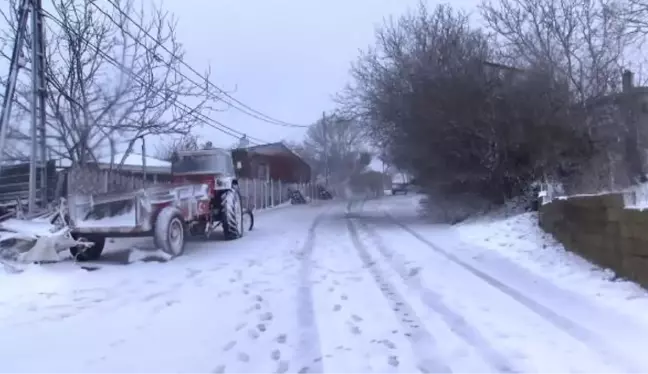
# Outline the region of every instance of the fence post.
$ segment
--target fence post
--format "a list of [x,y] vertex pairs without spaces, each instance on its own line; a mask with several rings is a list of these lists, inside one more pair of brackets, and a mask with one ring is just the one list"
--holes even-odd
[[267,180],[265,182],[265,189],[264,198],[266,206],[266,208],[270,207],[271,205],[269,204],[270,200],[270,194],[271,196],[270,189],[270,182],[271,181]]
[[264,209],[267,208],[267,183],[266,179],[261,181],[262,185],[261,184],[262,191],[261,196],[263,201],[262,204]]
[[254,203],[253,203],[255,210],[258,208],[257,199],[256,183],[256,179],[252,179],[252,196]]

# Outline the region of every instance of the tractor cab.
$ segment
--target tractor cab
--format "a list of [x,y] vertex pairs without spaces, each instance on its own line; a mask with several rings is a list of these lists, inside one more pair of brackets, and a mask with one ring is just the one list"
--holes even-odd
[[219,190],[230,189],[237,184],[236,175],[231,152],[218,148],[211,148],[209,149],[186,151],[181,151],[175,152],[172,158],[172,165],[171,170],[174,183],[205,183],[209,185],[212,190]]

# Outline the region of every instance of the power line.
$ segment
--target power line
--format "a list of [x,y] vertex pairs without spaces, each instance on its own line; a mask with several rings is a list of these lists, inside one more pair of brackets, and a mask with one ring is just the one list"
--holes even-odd
[[[254,109],[232,96],[216,85],[183,60],[180,56],[175,55],[172,51],[146,30],[136,21],[129,15],[122,10],[113,0],[105,0],[109,3],[123,16],[133,24],[141,31],[151,39],[155,44],[163,49],[182,64],[212,87],[239,105],[239,107],[223,99],[223,101],[239,111],[252,117],[273,125],[288,127],[305,128],[310,127],[307,125],[302,125],[290,123],[276,119],[259,111]],[[91,4],[108,18],[114,24],[119,25],[111,16],[102,9],[93,1]],[[127,30],[121,30],[127,34],[140,45],[148,49],[139,39],[135,37]],[[193,83],[198,85],[199,84],[189,78],[177,69],[173,69],[179,74]]]
[[[193,110],[187,105],[179,101],[174,104],[177,107],[184,110],[186,114],[199,121],[219,131],[238,139],[245,134],[230,127],[201,113],[192,113]],[[97,46],[85,38],[74,30],[67,30],[72,32],[77,37],[91,47],[95,49],[97,53],[108,61],[112,65],[118,68],[124,73],[129,75],[140,84],[147,85],[142,79],[126,69],[123,65],[114,58],[106,53]],[[65,26],[62,21],[47,11],[43,9],[43,13],[60,27],[65,28]],[[155,92],[156,96],[164,98],[163,92]],[[248,136],[248,139],[253,140],[261,140],[254,138]],[[259,141],[262,143],[268,143],[264,141]]]

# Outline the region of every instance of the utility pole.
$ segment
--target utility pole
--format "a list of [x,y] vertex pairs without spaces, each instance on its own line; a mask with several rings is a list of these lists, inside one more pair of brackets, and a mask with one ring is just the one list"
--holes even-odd
[[31,0],[32,62],[32,87],[31,110],[31,149],[29,183],[29,194],[28,205],[29,213],[33,213],[36,211],[38,171],[39,160],[41,165],[40,185],[41,191],[41,206],[45,207],[47,203],[46,143],[45,132],[45,78],[44,73],[45,63],[42,10],[42,4],[41,0]]
[[45,28],[42,7],[42,0],[31,0],[35,3],[33,17],[37,19],[37,27],[35,32],[38,36],[38,77],[40,89],[37,93],[39,103],[38,108],[40,140],[39,146],[41,166],[40,181],[41,203],[41,207],[46,207],[48,202],[48,172],[47,163],[49,158],[48,155],[49,151],[47,145],[47,121],[46,117],[47,83],[45,73],[47,64],[46,59],[46,49]]
[[324,150],[325,172],[325,185],[328,186],[329,184],[329,148],[328,129],[328,125],[325,111],[322,114],[322,128],[324,139]]
[[5,91],[0,128],[0,170],[2,167],[3,153],[6,148],[6,136],[11,118],[11,111],[20,67],[20,60],[25,39],[29,15],[31,11],[32,51],[32,91],[31,108],[32,112],[30,138],[31,144],[28,200],[29,212],[32,213],[36,211],[37,176],[39,157],[42,164],[41,176],[41,200],[44,207],[47,202],[47,178],[45,164],[47,157],[46,149],[45,116],[45,82],[44,73],[45,63],[42,9],[41,0],[21,0],[18,12],[18,23],[10,65],[9,76]]
[[9,124],[11,117],[11,111],[20,67],[20,59],[25,38],[27,27],[28,16],[30,8],[30,0],[22,0],[18,10],[18,21],[16,34],[10,64],[9,74],[4,96],[1,121],[0,126],[0,171],[2,168],[3,158],[6,147],[6,135],[8,131]]

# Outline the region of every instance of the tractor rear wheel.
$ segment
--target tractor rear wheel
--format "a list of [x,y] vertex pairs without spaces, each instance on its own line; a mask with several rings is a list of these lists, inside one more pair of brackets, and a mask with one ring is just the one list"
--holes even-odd
[[237,239],[243,236],[244,232],[243,208],[241,202],[240,192],[236,189],[231,189],[222,193],[221,198],[221,219],[224,235],[226,240],[232,240]]

